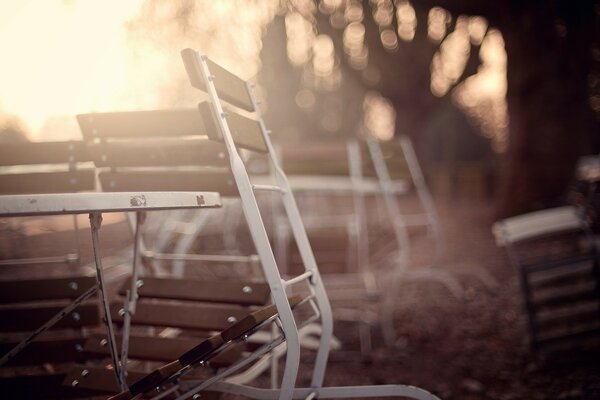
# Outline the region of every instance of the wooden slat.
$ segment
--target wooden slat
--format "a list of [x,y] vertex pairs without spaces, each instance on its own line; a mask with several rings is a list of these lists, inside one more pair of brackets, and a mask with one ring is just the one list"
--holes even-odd
[[[132,319],[132,323],[140,325],[149,326],[176,327],[176,328],[202,330],[207,331],[224,329],[232,325],[232,322],[228,322],[228,318],[233,317],[236,321],[241,319],[248,314],[248,309],[241,307],[208,305],[161,303],[153,303],[139,302],[136,307],[136,311]],[[111,312],[114,320],[120,323],[124,318],[118,314],[123,305],[116,302],[111,305]]]
[[101,167],[149,167],[172,166],[229,166],[227,152],[224,145],[205,138],[201,139],[171,141],[173,140],[133,140],[105,143],[90,144],[90,151],[96,166]]
[[[262,308],[251,313],[238,322],[234,325],[222,331],[221,336],[225,342],[241,338],[244,335],[251,331],[270,318],[277,314],[277,309],[275,304]],[[304,298],[300,295],[296,295],[289,298],[290,307],[293,308],[300,303]]]
[[206,136],[203,120],[196,109],[174,109],[172,110],[161,110],[83,114],[77,115],[78,122],[85,140],[91,142],[95,139],[122,138],[174,137],[189,136]]
[[596,339],[600,338],[600,327],[595,327],[593,328],[585,329],[578,331],[560,335],[552,336],[545,337],[538,340],[538,344],[540,347],[553,346],[566,343],[576,343],[580,345],[582,341],[592,339]]
[[[133,334],[129,339],[129,346],[128,357],[131,359],[168,362],[176,359],[196,346],[204,339],[199,338],[181,337],[166,338]],[[110,353],[106,340],[106,334],[92,334],[85,343],[83,349],[86,354],[108,357]],[[243,345],[232,346],[211,359],[210,364],[215,367],[218,368],[230,365],[239,358],[243,349]],[[118,351],[121,351],[122,335],[117,334],[116,338]]]
[[0,147],[0,166],[30,165],[37,164],[62,164],[91,161],[85,145],[82,141],[68,141],[64,142],[37,142],[15,143],[3,143]]
[[223,196],[238,196],[238,192],[233,177],[229,171],[176,171],[155,170],[151,171],[144,171],[100,172],[99,177],[104,191],[114,191],[118,192],[125,191],[205,191],[218,192]]
[[53,399],[80,398],[90,393],[75,388],[62,386],[62,383],[67,375],[63,373],[53,373],[49,374],[26,375],[0,378],[0,393],[4,399]]
[[[1,320],[0,329],[1,332],[31,331],[39,327],[64,308],[60,306],[40,306],[38,307],[30,307],[4,308],[0,309],[0,322]],[[97,326],[100,324],[99,311],[97,305],[93,304],[85,304],[78,307],[71,313],[67,315],[54,325],[51,329],[75,328],[80,328],[86,326]]]
[[346,141],[309,141],[305,143],[282,143],[279,147],[280,156],[283,169],[289,175],[316,175],[349,176],[349,161]]
[[[264,140],[259,122],[256,120],[243,116],[228,109],[226,118],[232,137],[237,146],[246,149],[263,153],[267,153],[268,149]],[[198,106],[205,122],[207,135],[213,140],[219,141],[223,141],[221,132],[218,126],[215,122],[214,115],[212,112],[210,103],[204,102]]]
[[600,313],[598,309],[599,304],[592,309],[574,310],[569,313],[565,313],[557,315],[550,315],[543,318],[539,317],[536,323],[537,327],[541,330],[553,329],[563,327],[571,327],[580,324],[586,324],[595,323],[600,324]]
[[[260,283],[245,281],[211,281],[196,279],[183,279],[144,277],[142,286],[138,290],[139,297],[148,297],[220,303],[236,304],[241,305],[263,305],[269,300],[270,294],[270,290],[267,283]],[[120,289],[120,293],[123,294],[130,288],[131,283],[129,278],[123,284]]]
[[4,174],[0,175],[0,194],[25,194],[48,193],[61,193],[94,190],[94,183],[95,173],[93,169],[85,169],[87,170],[66,171],[60,172],[18,173]]
[[[244,109],[248,111],[255,111],[246,86],[246,82],[209,59],[206,59],[210,73],[213,77],[213,81],[220,98],[236,106]],[[200,71],[196,52],[191,49],[184,49],[181,53],[184,64],[191,82],[192,86],[206,92],[206,87]]]
[[162,385],[163,382],[179,372],[184,367],[195,364],[208,359],[210,355],[220,348],[224,343],[220,335],[217,334],[206,339],[174,361],[167,364],[153,371],[130,386],[128,391],[123,392],[118,396],[110,400],[121,400],[128,399],[132,396],[140,394],[148,391],[155,387]]
[[[91,357],[83,353],[84,346],[87,339],[83,337],[65,338],[37,340],[31,343],[14,357],[7,362],[6,366],[24,366],[26,365],[37,366],[48,363],[83,362]],[[17,342],[2,342],[0,345],[0,356],[5,354],[18,344]]]
[[0,281],[0,304],[14,303],[32,301],[62,299],[75,299],[89,289],[97,284],[95,277],[80,277],[62,278],[54,278],[27,280]]
[[592,285],[586,285],[585,287],[580,289],[576,288],[570,288],[569,290],[559,291],[554,291],[551,293],[545,293],[541,295],[536,295],[532,300],[534,307],[538,309],[546,307],[552,307],[565,306],[571,304],[581,303],[589,301],[593,301],[598,299],[598,290]]
[[536,289],[545,289],[554,287],[558,287],[593,281],[595,280],[592,261],[587,263],[565,265],[562,269],[557,268],[546,271],[540,271],[534,274],[530,274],[529,283],[532,288]]
[[[115,375],[114,371],[103,368],[97,368],[85,366],[76,366],[70,370],[66,376],[63,375],[62,386],[67,387],[75,387],[78,389],[83,389],[95,392],[110,393],[116,393],[120,391]],[[128,371],[127,383],[131,384],[140,379],[146,374],[136,371]],[[74,384],[75,380],[78,383]]]

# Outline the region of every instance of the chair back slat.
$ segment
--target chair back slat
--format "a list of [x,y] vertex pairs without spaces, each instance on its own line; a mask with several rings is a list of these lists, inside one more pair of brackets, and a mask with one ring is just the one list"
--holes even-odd
[[[205,331],[222,330],[230,326],[234,322],[243,318],[248,314],[248,309],[243,307],[191,304],[157,303],[139,302],[136,306],[136,312],[132,318],[132,324],[146,326],[174,327],[184,329],[191,329],[201,331]],[[113,303],[111,306],[111,314],[115,322],[119,323],[123,323],[123,318],[119,313],[122,307],[122,303]]]
[[[259,121],[244,116],[229,109],[226,116],[231,132],[233,140],[238,147],[262,153],[267,153],[268,149],[264,140]],[[210,104],[209,102],[201,102],[199,106],[200,113],[204,119],[207,133],[210,139],[222,142],[223,138],[217,124],[215,123]]]
[[62,193],[95,190],[94,169],[78,164],[90,162],[91,158],[83,141],[64,141],[62,142],[40,142],[8,143],[0,146],[0,167],[7,167],[0,169],[0,194]]
[[[246,82],[217,64],[210,60],[207,60],[217,92],[222,99],[236,106],[249,111],[254,111],[254,106],[247,89]],[[191,49],[186,49],[181,52],[185,67],[188,72],[188,76],[192,77],[191,84],[198,89],[206,92],[206,87],[202,79],[194,79],[202,74],[196,70],[196,52]]]
[[95,176],[93,168],[84,170],[44,172],[20,173],[14,173],[0,174],[0,194],[24,194],[47,193],[65,193],[94,190],[95,184]]
[[223,144],[216,143],[206,138],[190,140],[137,140],[90,144],[90,153],[96,166],[118,168],[123,167],[166,166],[225,166],[229,161]]
[[[176,337],[168,338],[152,336],[145,336],[133,334],[129,338],[128,357],[131,359],[165,362],[169,362],[176,359],[181,355],[193,348],[202,340],[196,337]],[[110,354],[106,341],[106,334],[94,334],[86,342],[83,351],[88,354],[108,357]],[[240,345],[235,345],[211,359],[211,365],[215,367],[226,366],[231,364],[237,360],[241,354],[244,346]],[[118,334],[116,338],[118,350],[121,351],[122,335]]]
[[64,141],[62,142],[35,142],[13,143],[5,143],[0,146],[0,166],[30,165],[47,164],[60,164],[84,162],[91,160],[84,143],[80,141]]
[[[0,332],[9,332],[32,331],[38,328],[43,324],[62,310],[65,306],[34,306],[30,307],[18,307],[4,308],[0,309],[0,320],[4,321],[0,326]],[[86,326],[100,326],[100,316],[97,304],[84,304],[79,306],[60,320],[49,329],[64,329],[68,328],[79,329]]]
[[[263,305],[267,303],[270,297],[270,290],[266,283],[260,283],[237,280],[225,281],[214,281],[194,279],[180,279],[148,277],[144,277],[142,281],[143,285],[138,289],[138,294],[140,298],[155,298],[185,300],[203,302],[220,303],[244,305]],[[120,288],[120,293],[123,294],[131,287],[131,279],[127,279]]]
[[90,142],[96,140],[159,137],[203,136],[205,131],[203,120],[194,109],[173,109],[171,110],[133,111],[84,114],[77,115],[77,119],[85,141]]
[[[30,344],[13,358],[10,359],[5,366],[10,367],[32,365],[41,365],[45,363],[57,363],[82,362],[91,358],[82,352],[87,339],[83,337],[76,337],[74,338],[59,338],[36,340]],[[0,356],[9,352],[12,348],[18,344],[17,342],[5,341],[0,344]]]
[[284,171],[289,175],[315,175],[338,176],[350,176],[347,146],[345,141],[320,141],[322,142],[304,143],[288,143],[279,145],[279,154]]
[[87,277],[79,276],[68,278],[51,278],[32,280],[10,280],[0,281],[0,304],[7,304],[34,301],[68,299],[74,299],[78,297],[88,290],[96,285],[95,277]]
[[178,171],[168,170],[148,170],[146,171],[124,171],[120,172],[106,171],[99,173],[99,179],[105,191],[111,191],[211,191],[218,192],[223,196],[238,196],[237,189],[233,183],[233,179],[228,171],[186,171],[182,170]]

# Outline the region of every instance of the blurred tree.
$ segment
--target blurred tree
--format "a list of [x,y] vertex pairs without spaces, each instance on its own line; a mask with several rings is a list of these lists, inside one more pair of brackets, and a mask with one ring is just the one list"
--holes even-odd
[[[490,32],[494,26],[502,32],[509,61],[507,98],[509,119],[508,147],[504,154],[499,188],[499,215],[505,216],[554,204],[561,200],[578,156],[582,154],[600,151],[599,119],[600,99],[600,79],[598,68],[600,57],[599,36],[600,5],[597,0],[502,1],[484,2],[473,0],[420,0],[413,3],[381,0],[348,1],[322,0],[318,2],[291,0],[286,16],[278,18],[270,26],[264,42],[262,80],[268,92],[287,92],[270,105],[270,118],[283,129],[299,129],[322,132],[325,125],[308,116],[323,120],[328,104],[335,103],[333,91],[315,83],[316,59],[301,60],[296,66],[304,64],[304,68],[291,68],[284,54],[290,55],[290,14],[300,14],[313,25],[314,35],[324,34],[331,38],[335,48],[334,69],[345,78],[335,87],[340,103],[337,107],[343,122],[336,124],[354,127],[360,122],[360,85],[380,92],[392,102],[396,111],[396,133],[409,133],[419,141],[442,97],[452,93],[452,89],[477,72],[481,65],[479,49],[482,40],[475,40],[470,20],[460,16],[484,16],[489,22]],[[455,56],[467,56],[449,71],[450,79],[440,85],[431,75],[440,52],[452,45]],[[450,38],[453,33],[468,28],[471,41],[466,44]],[[442,18],[442,30],[431,33],[431,20]],[[350,49],[352,35],[364,44]],[[305,112],[295,113],[294,100]],[[447,9],[453,18],[444,17]]]

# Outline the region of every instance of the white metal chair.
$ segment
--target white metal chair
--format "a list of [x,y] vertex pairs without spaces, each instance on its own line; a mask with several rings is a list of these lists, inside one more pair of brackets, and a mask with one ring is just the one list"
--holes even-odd
[[[200,57],[194,50],[186,49],[181,52],[192,86],[209,93],[210,103],[200,103],[199,112],[203,117],[207,132],[210,138],[225,143],[233,176],[241,198],[245,218],[258,254],[263,272],[271,291],[273,301],[277,309],[280,329],[287,346],[280,389],[261,389],[221,380],[236,371],[236,367],[185,392],[181,398],[190,396],[206,388],[228,392],[254,398],[277,398],[281,399],[302,398],[324,398],[402,396],[419,399],[436,399],[434,395],[416,387],[401,385],[361,386],[339,387],[324,387],[323,384],[333,327],[333,317],[329,301],[291,189],[285,174],[279,165],[267,130],[261,117],[251,85],[204,57]],[[282,279],[272,250],[264,223],[255,196],[255,191],[273,192],[280,195],[304,264],[304,272],[286,280]],[[295,387],[300,358],[300,344],[297,325],[285,292],[291,286],[304,282],[310,293],[310,302],[323,328],[312,374],[311,386],[304,388]],[[272,166],[274,173],[274,183],[252,183],[239,152],[240,148],[264,154]],[[225,110],[222,101],[226,101],[232,106],[243,109],[253,114],[257,119],[249,118],[240,114],[232,108]]]

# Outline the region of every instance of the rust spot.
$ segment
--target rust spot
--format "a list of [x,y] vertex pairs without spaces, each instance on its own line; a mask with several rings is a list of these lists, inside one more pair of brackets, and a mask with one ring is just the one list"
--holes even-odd
[[130,205],[134,207],[145,207],[146,205],[146,199],[144,195],[135,195],[130,198]]
[[197,204],[200,206],[206,205],[205,204],[204,196],[202,195],[198,196],[196,196],[197,200]]

